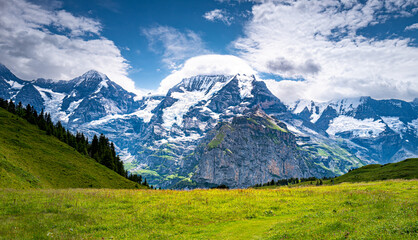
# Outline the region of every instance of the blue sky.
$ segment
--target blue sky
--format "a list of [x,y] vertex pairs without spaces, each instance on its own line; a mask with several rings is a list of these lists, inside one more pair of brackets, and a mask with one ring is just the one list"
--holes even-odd
[[155,0],[127,1],[105,0],[0,0],[0,61],[7,66],[20,78],[29,79],[40,77],[66,80],[80,75],[90,69],[95,69],[108,75],[111,79],[130,91],[143,94],[146,89],[162,93],[185,77],[200,74],[232,74],[236,72],[254,73],[266,82],[271,91],[285,102],[301,98],[323,101],[345,97],[371,96],[377,98],[395,98],[411,100],[418,95],[418,2],[414,0],[317,0],[273,0],[269,1],[229,0],[198,1],[194,0]]
[[[164,50],[160,43],[156,43],[153,51],[149,47],[150,41],[142,31],[161,26],[173,28],[184,34],[189,30],[195,32],[202,40],[204,46],[208,52],[220,54],[229,54],[228,45],[242,33],[243,22],[249,17],[239,15],[251,10],[252,3],[246,3],[228,4],[215,1],[172,0],[164,1],[145,0],[137,1],[114,1],[110,0],[104,1],[87,1],[80,0],[76,1],[63,1],[61,8],[76,15],[98,19],[103,24],[102,36],[112,40],[121,51],[124,58],[128,60],[132,68],[129,72],[129,77],[133,79],[139,88],[156,89],[163,78],[170,74],[173,69],[167,66],[162,60]],[[234,15],[234,20],[229,26],[220,21],[209,21],[203,17],[205,13],[215,9],[224,9]],[[180,64],[186,59],[180,59],[176,64]],[[192,57],[194,53],[190,54],[185,57]]]

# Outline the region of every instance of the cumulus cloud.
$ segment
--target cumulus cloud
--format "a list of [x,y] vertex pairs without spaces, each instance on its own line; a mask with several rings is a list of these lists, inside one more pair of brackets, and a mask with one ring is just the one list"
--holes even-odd
[[158,90],[158,94],[164,94],[172,87],[179,83],[182,79],[198,75],[234,75],[240,73],[250,75],[257,73],[243,60],[235,56],[229,55],[223,55],[211,54],[209,55],[203,55],[196,57],[190,58],[185,62],[183,67],[179,70],[174,72],[164,79],[162,81]]
[[162,54],[163,57],[162,61],[171,69],[177,69],[181,66],[181,62],[191,57],[203,54],[210,53],[206,49],[204,43],[199,35],[192,31],[188,30],[182,32],[175,28],[167,26],[157,26],[157,27],[142,29],[142,33],[146,36],[149,42],[149,48],[156,53]]
[[406,31],[409,30],[414,30],[418,29],[418,23],[414,23],[416,24],[413,24],[409,26],[408,25],[405,29]]
[[418,95],[418,48],[412,46],[410,38],[389,38],[385,39],[367,38],[358,34],[358,30],[387,21],[392,17],[407,17],[417,13],[418,2],[409,0],[365,1],[339,1],[333,0],[319,1],[297,0],[295,1],[268,1],[252,6],[252,17],[244,27],[244,36],[231,43],[238,55],[248,62],[257,71],[281,76],[286,79],[303,78],[303,82],[289,81],[273,82],[267,81],[274,90],[283,101],[290,101],[299,98],[306,98],[320,101],[335,98],[369,95],[378,98],[396,98],[411,100]]
[[229,26],[232,24],[233,18],[233,17],[228,14],[227,11],[220,9],[214,9],[214,10],[207,12],[202,16],[207,20],[212,22],[219,21],[220,21]]
[[67,11],[56,9],[47,9],[41,6],[22,0],[10,0],[8,1],[0,1],[0,61],[8,67],[18,76],[24,79],[31,79],[39,77],[66,80],[71,79],[82,74],[87,71],[93,69],[103,72],[111,79],[130,91],[136,92],[134,83],[128,76],[129,65],[113,42],[101,36],[102,25],[99,21],[89,18],[75,16]]

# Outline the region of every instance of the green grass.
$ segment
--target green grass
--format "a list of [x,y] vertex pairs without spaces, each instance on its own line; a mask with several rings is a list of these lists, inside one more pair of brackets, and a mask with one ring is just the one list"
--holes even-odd
[[92,159],[82,155],[72,148],[51,136],[47,136],[45,132],[40,130],[35,126],[30,124],[25,120],[14,115],[0,108],[0,188],[14,188],[18,189],[37,188],[134,188],[136,184],[126,179]]
[[259,125],[259,123],[255,120],[252,118],[247,118],[247,120],[255,124],[255,125]]
[[288,131],[280,127],[272,121],[268,119],[265,120],[267,120],[266,122],[266,126],[274,130],[280,131],[283,132],[288,132]]
[[217,148],[223,140],[225,136],[226,135],[222,132],[219,132],[211,141],[210,143],[209,141],[208,148],[209,150],[215,148]]
[[364,166],[360,168],[351,171],[335,179],[335,183],[346,182],[352,182],[371,181],[391,179],[418,179],[418,158],[411,158],[395,163],[391,163],[383,165],[376,164]]
[[211,190],[173,191],[89,189],[31,190],[0,190],[0,239],[418,239],[418,180],[392,180],[378,182],[360,183],[345,183],[331,186],[287,188],[283,187],[277,189]]
[[143,176],[144,177],[152,177],[161,178],[161,177],[156,171],[145,169],[141,169],[134,172],[136,173]]

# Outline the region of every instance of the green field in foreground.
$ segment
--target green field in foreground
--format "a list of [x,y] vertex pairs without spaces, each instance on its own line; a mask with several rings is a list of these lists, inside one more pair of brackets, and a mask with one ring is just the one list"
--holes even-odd
[[360,183],[345,183],[331,186],[285,187],[274,189],[212,190],[176,191],[168,190],[120,190],[100,189],[20,190],[4,189],[0,190],[0,239],[418,239],[418,180],[392,180],[387,181]]

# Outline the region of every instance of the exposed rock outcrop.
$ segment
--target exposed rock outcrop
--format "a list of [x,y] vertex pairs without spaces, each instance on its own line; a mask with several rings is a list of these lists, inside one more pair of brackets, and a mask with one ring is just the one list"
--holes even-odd
[[295,177],[326,176],[332,173],[317,167],[310,162],[310,156],[304,151],[300,149],[296,143],[295,136],[287,130],[286,125],[267,115],[259,109],[253,112],[233,119],[231,123],[220,123],[201,141],[192,157],[198,161],[197,169],[195,174],[192,179],[201,187],[210,187],[224,184],[232,188],[248,187],[256,184],[279,179]]

